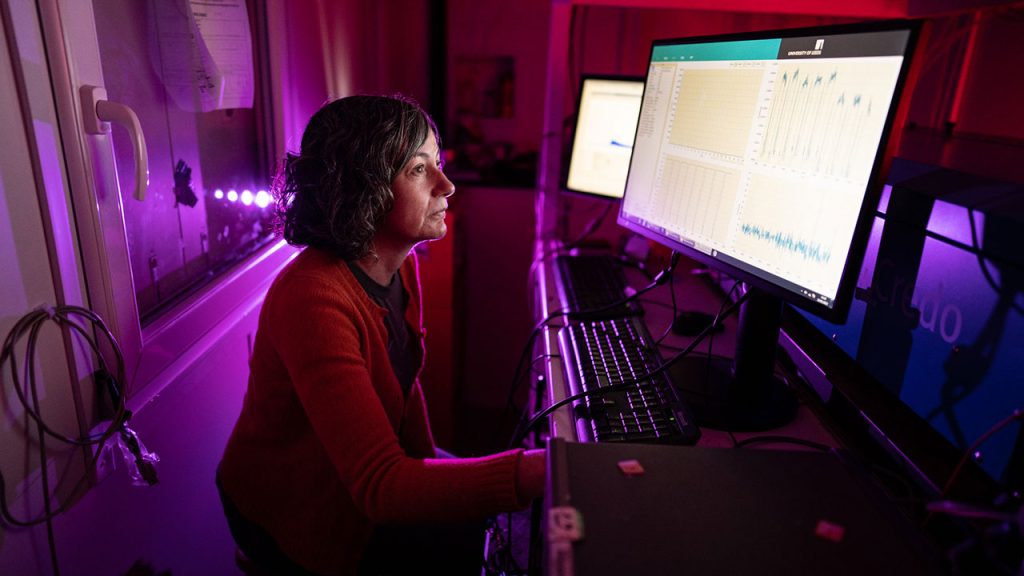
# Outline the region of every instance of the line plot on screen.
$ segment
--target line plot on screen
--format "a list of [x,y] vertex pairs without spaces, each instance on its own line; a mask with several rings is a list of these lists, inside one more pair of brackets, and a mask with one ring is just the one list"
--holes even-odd
[[[845,253],[852,237],[853,225],[845,215],[855,208],[856,195],[850,192],[851,187],[836,184],[830,187],[811,185],[806,181],[754,173],[742,192],[732,230],[731,245],[734,254],[755,262],[775,274],[833,297],[828,288],[842,272],[843,259],[831,256]],[[778,223],[787,223],[781,228]]]
[[754,224],[742,223],[740,229],[741,234],[771,243],[775,249],[787,251],[800,256],[804,259],[820,263],[827,263],[831,256],[831,251],[823,247],[819,243],[796,237],[792,233],[776,231]]
[[764,69],[699,69],[687,70],[681,75],[679,89],[669,142],[676,145],[738,158],[744,155],[748,146],[750,121],[757,108],[759,91],[764,73]]
[[772,87],[767,102],[762,104],[759,112],[767,124],[757,157],[761,162],[841,178],[863,173],[872,162],[888,110],[887,106],[877,104],[890,102],[893,81],[886,73],[898,74],[900,62],[892,58],[892,65],[887,67],[875,63],[834,61],[828,62],[794,62],[780,65],[769,77]]

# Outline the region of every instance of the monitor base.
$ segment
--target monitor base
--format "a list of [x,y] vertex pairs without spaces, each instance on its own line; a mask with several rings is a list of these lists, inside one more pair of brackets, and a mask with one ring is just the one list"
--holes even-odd
[[700,426],[712,429],[747,432],[772,430],[789,422],[796,416],[797,402],[794,393],[782,379],[772,375],[759,382],[741,384],[734,379],[731,359],[718,356],[695,356],[681,359],[672,365],[668,373],[684,401]]

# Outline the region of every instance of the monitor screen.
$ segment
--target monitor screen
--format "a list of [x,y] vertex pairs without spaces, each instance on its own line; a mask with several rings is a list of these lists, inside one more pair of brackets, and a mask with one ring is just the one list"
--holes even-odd
[[643,78],[615,76],[600,76],[588,75],[581,79],[576,118],[566,181],[566,190],[614,199],[622,198],[626,180],[644,85]]
[[880,188],[879,167],[906,71],[915,28],[911,22],[886,22],[659,41],[652,45],[639,121],[619,223],[713,267],[827,318],[842,318]]
[[[796,402],[791,389],[774,372],[783,302],[790,302],[826,319],[841,321],[847,313],[882,184],[881,168],[894,120],[904,109],[899,106],[919,25],[913,21],[892,21],[654,41],[652,46],[631,161],[618,219],[619,224],[743,282],[746,289],[740,309],[735,358],[692,358],[673,364],[671,372],[701,426],[733,430],[763,430],[778,427],[795,416]],[[701,382],[700,389],[686,387]]]

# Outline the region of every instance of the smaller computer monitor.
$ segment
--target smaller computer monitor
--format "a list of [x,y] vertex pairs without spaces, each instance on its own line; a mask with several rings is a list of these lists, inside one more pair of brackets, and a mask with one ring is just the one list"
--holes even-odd
[[565,188],[573,192],[605,198],[618,199],[623,196],[644,88],[643,77],[584,75],[581,80]]

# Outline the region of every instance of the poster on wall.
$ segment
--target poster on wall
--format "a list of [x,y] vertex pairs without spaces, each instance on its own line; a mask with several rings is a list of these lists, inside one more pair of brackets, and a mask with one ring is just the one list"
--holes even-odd
[[514,60],[512,56],[492,56],[488,57],[458,57],[455,65],[456,95],[456,109],[459,114],[479,118],[514,118],[514,101],[515,83]]

